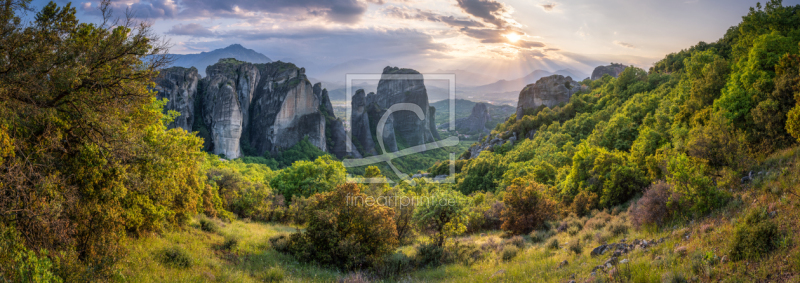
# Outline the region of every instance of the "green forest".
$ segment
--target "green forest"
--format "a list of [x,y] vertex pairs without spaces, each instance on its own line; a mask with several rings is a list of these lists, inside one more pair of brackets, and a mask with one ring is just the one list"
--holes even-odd
[[[166,128],[178,113],[162,111],[167,101],[156,99],[153,80],[169,64],[168,45],[147,24],[124,18],[113,20],[104,1],[102,23],[80,23],[74,6],[51,3],[34,12],[28,0],[2,0],[0,7],[0,282],[491,282],[793,282],[800,279],[800,184],[800,6],[785,6],[778,0],[756,5],[715,43],[701,43],[664,57],[647,70],[630,66],[618,76],[580,82],[589,88],[572,96],[568,103],[551,108],[542,107],[498,124],[488,138],[531,137],[505,143],[473,156],[460,144],[452,184],[421,179],[393,184],[351,182],[397,177],[384,165],[346,170],[342,163],[304,141],[278,155],[227,160],[203,151],[203,139],[179,128]],[[450,172],[445,149],[425,156],[407,156],[397,162],[405,172],[415,170],[436,175]]]

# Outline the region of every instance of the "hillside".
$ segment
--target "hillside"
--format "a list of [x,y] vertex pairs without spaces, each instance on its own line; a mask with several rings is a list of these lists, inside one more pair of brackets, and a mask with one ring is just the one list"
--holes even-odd
[[[197,68],[170,67],[166,46],[156,43],[150,26],[130,17],[110,25],[84,24],[76,18],[77,9],[62,9],[52,1],[27,25],[28,2],[8,2],[0,17],[0,77],[0,281],[23,282],[800,282],[800,182],[800,7],[773,0],[753,8],[714,43],[702,42],[666,56],[647,70],[615,64],[596,67],[595,77],[578,81],[553,73],[520,86],[517,109],[458,100],[454,115],[461,116],[471,107],[467,128],[485,131],[489,111],[514,111],[478,141],[455,140],[450,133],[435,129],[447,101],[431,102],[422,74],[410,68],[386,67],[374,93],[357,90],[351,105],[351,142],[322,84],[311,84],[301,67],[281,62],[257,64],[226,58],[207,68],[209,76],[200,79]],[[383,119],[385,112],[413,103],[420,107]],[[347,141],[355,150],[339,151]],[[529,47],[543,45],[519,39]]]

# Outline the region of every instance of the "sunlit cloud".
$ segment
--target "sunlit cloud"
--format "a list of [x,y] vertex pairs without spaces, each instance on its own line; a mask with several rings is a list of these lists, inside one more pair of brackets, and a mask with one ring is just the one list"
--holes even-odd
[[618,41],[614,41],[613,43],[620,46],[627,48],[633,49],[637,48],[635,46],[629,43]]

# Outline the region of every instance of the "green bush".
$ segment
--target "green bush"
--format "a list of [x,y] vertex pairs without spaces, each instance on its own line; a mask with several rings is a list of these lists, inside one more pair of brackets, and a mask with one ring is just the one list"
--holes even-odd
[[512,259],[517,256],[519,250],[520,249],[513,245],[507,245],[505,246],[504,246],[502,251],[501,253],[501,257],[503,261],[507,261]]
[[466,213],[467,199],[458,192],[446,187],[433,187],[431,193],[427,196],[427,200],[418,203],[413,216],[414,221],[421,230],[427,232],[432,238],[435,245],[444,246],[446,238],[466,232],[466,227],[467,217]]
[[541,194],[549,188],[545,185],[533,182],[527,184],[520,178],[514,180],[510,186],[506,190],[504,197],[504,201],[506,208],[503,212],[503,220],[502,229],[517,234],[526,234],[537,228],[543,227],[546,221],[554,217],[555,203]]
[[484,254],[481,248],[472,243],[464,244],[457,242],[448,248],[451,249],[445,254],[454,258],[452,259],[446,259],[445,262],[458,262],[464,265],[469,266],[473,264],[484,257]]
[[567,229],[567,233],[571,236],[574,236],[578,234],[581,230],[581,229],[575,226],[571,226],[571,227]]
[[553,250],[557,250],[559,247],[559,243],[557,239],[555,238],[553,238],[547,243],[545,247],[548,249]]
[[5,282],[62,282],[62,279],[52,273],[53,266],[50,260],[47,256],[47,251],[43,249],[39,255],[22,245],[22,239],[17,231],[13,228],[7,228],[0,224],[0,281]]
[[629,225],[628,225],[623,221],[620,219],[615,219],[615,220],[609,223],[606,228],[608,232],[612,234],[614,236],[618,236],[627,233],[629,229]]
[[217,233],[221,230],[218,224],[212,220],[203,218],[199,220],[201,230],[207,232],[213,233]]
[[284,196],[286,201],[292,201],[294,196],[299,196],[308,197],[317,193],[322,193],[331,191],[340,184],[344,183],[346,173],[343,164],[327,155],[318,158],[314,161],[299,161],[295,162],[290,166],[280,171],[270,182],[271,187]]
[[192,259],[188,252],[183,248],[179,246],[173,246],[161,250],[158,256],[159,259],[162,264],[175,268],[188,268],[192,266]]
[[536,244],[544,242],[552,236],[552,233],[548,230],[535,230],[537,231],[532,231],[529,236],[532,243]]
[[264,282],[281,282],[283,281],[285,276],[284,274],[284,270],[279,267],[275,266],[268,268],[264,273]]
[[274,236],[269,239],[270,245],[273,249],[279,252],[287,252],[289,251],[290,243],[291,238],[287,235],[277,235],[279,236]]
[[434,267],[438,266],[442,264],[445,257],[445,251],[444,247],[434,244],[423,244],[418,247],[414,261],[416,266],[423,267]]
[[385,257],[378,263],[373,265],[373,272],[377,275],[382,278],[388,278],[403,274],[413,270],[413,260],[405,254],[401,252],[397,252]]
[[583,250],[583,246],[581,244],[580,240],[576,239],[572,241],[571,241],[568,246],[569,251],[571,251],[575,253],[576,255],[580,255],[581,254]]
[[776,247],[775,243],[779,237],[778,228],[774,222],[770,220],[765,210],[753,209],[736,225],[730,245],[730,255],[732,260],[750,259],[754,259],[770,252]]
[[506,241],[507,244],[510,244],[515,246],[519,248],[524,248],[525,244],[525,241],[522,236],[517,236],[514,236]]
[[238,238],[234,237],[226,237],[226,238],[220,247],[224,250],[232,250],[238,246],[239,242]]
[[290,238],[289,251],[302,261],[334,266],[346,270],[367,267],[394,251],[398,244],[396,228],[394,221],[394,212],[391,208],[378,204],[371,204],[367,202],[366,195],[362,194],[358,185],[353,183],[347,183],[339,186],[333,191],[319,195],[317,200],[310,204],[306,210],[308,223],[305,231],[293,234]]

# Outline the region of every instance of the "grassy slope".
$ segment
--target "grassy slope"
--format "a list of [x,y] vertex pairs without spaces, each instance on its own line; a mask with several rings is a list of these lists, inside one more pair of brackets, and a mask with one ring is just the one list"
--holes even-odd
[[[265,282],[269,278],[275,278],[274,273],[281,274],[285,282],[329,282],[343,276],[338,272],[310,265],[299,263],[290,256],[279,253],[269,248],[268,238],[283,233],[296,232],[295,228],[277,224],[270,224],[235,221],[227,224],[219,222],[221,228],[218,233],[205,232],[201,230],[196,220],[190,226],[181,231],[168,232],[160,236],[144,237],[130,241],[126,244],[130,254],[120,262],[120,274],[117,278],[121,282]],[[165,266],[158,260],[160,251],[173,245],[183,247],[192,257],[192,266],[184,269]],[[223,250],[220,246],[225,240],[226,236],[239,238],[239,245],[230,251]]]
[[[797,177],[800,172],[800,147],[777,153],[754,169],[765,173],[752,184],[743,186],[732,194],[742,197],[742,201],[732,200],[726,207],[700,219],[678,219],[661,229],[628,229],[625,233],[614,236],[609,227],[611,223],[630,225],[627,212],[621,212],[615,215],[595,211],[594,218],[569,218],[564,220],[583,223],[583,229],[571,237],[566,231],[554,235],[561,244],[558,250],[550,250],[545,247],[545,242],[532,244],[526,236],[526,247],[514,258],[508,261],[501,260],[499,251],[489,248],[482,260],[470,266],[456,264],[418,270],[386,281],[424,282],[431,281],[454,282],[567,282],[574,273],[577,281],[609,281],[610,275],[599,270],[593,278],[591,274],[592,267],[602,264],[610,257],[609,253],[596,257],[590,256],[591,249],[599,245],[596,234],[609,236],[607,243],[617,243],[623,238],[628,240],[665,238],[665,242],[647,250],[637,249],[618,258],[631,260],[629,265],[621,265],[617,282],[658,282],[675,277],[698,281],[749,282],[760,281],[797,282],[800,278],[800,250],[794,242],[800,230],[796,220],[800,218]],[[311,281],[329,282],[345,278],[347,274],[328,269],[296,262],[291,256],[280,254],[269,248],[268,238],[277,234],[295,232],[295,228],[282,225],[235,221],[231,224],[223,225],[219,233],[202,232],[196,222],[182,231],[169,232],[161,236],[146,237],[130,241],[128,245],[130,253],[120,264],[120,281],[139,282],[262,282],[269,277],[268,271],[282,273],[286,282]],[[760,259],[734,262],[727,260],[728,246],[736,222],[748,209],[765,209],[778,212],[773,219],[778,225],[781,233],[777,249]],[[155,259],[159,251],[173,245],[182,246],[189,251],[194,261],[192,267],[185,269],[166,268]],[[502,243],[501,232],[491,231],[485,233],[461,236],[457,241],[482,245],[492,238],[494,242]],[[231,252],[222,251],[219,247],[225,238],[221,235],[238,237],[241,244]],[[569,243],[579,240],[583,249],[579,255],[567,249]],[[406,246],[398,250],[413,256],[414,247]],[[686,255],[676,252],[676,247],[686,247]],[[570,264],[560,268],[558,264],[565,260]],[[603,225],[586,225],[590,222],[606,223]]]

